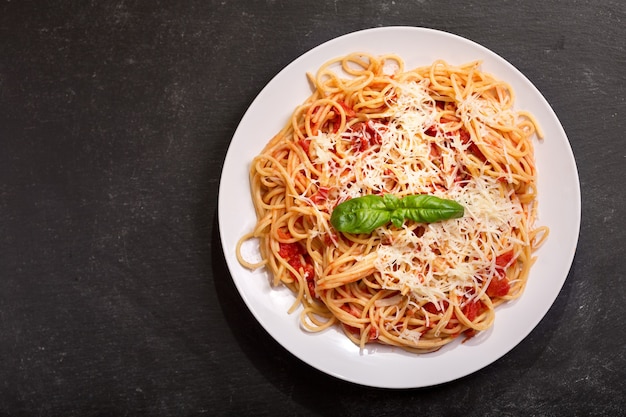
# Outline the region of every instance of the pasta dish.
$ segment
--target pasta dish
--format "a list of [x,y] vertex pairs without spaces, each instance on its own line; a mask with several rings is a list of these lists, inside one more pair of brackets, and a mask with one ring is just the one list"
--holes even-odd
[[[294,110],[286,126],[272,138],[250,165],[251,194],[257,217],[256,228],[240,238],[237,248],[238,262],[250,269],[267,268],[274,286],[285,285],[296,295],[291,311],[300,310],[300,324],[307,331],[318,332],[337,325],[360,348],[373,341],[417,352],[431,352],[460,337],[471,337],[493,325],[497,305],[521,296],[537,249],[548,234],[548,227],[537,227],[536,174],[532,140],[543,135],[531,114],[514,109],[514,92],[508,84],[482,71],[479,61],[456,66],[440,61],[415,69],[406,69],[401,57],[394,55],[374,56],[364,53],[355,53],[326,62],[315,75],[307,74],[313,90],[311,96]],[[252,239],[258,240],[261,262],[250,262],[241,255],[241,244]]]

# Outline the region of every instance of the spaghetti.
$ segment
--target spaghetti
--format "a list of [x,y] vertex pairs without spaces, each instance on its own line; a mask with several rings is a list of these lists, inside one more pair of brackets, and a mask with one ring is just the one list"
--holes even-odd
[[[442,60],[421,68],[405,71],[403,59],[395,55],[375,56],[358,52],[326,62],[310,79],[314,90],[310,97],[294,111],[288,124],[271,140],[250,166],[251,193],[258,220],[255,229],[241,238],[236,249],[239,262],[250,269],[265,267],[272,274],[274,286],[285,285],[296,295],[290,313],[301,306],[301,326],[312,333],[340,324],[346,335],[362,348],[372,341],[420,352],[434,351],[461,335],[469,337],[492,326],[497,305],[522,295],[534,259],[533,252],[548,235],[547,227],[536,227],[536,175],[532,138],[542,136],[532,115],[513,109],[514,93],[509,85],[481,71],[479,61],[453,67]],[[456,201],[465,207],[464,217],[426,224],[409,221],[398,227],[391,224],[376,228],[372,233],[354,234],[336,231],[329,222],[332,211],[340,202],[370,194],[402,196],[426,194]],[[254,265],[241,256],[242,243],[257,237],[262,260]]]

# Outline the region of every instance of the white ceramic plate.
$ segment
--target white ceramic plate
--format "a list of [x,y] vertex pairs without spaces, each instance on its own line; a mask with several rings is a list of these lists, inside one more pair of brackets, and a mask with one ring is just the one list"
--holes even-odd
[[[407,27],[385,27],[355,32],[324,43],[301,56],[280,72],[259,94],[243,117],[235,133],[226,156],[220,183],[218,209],[219,225],[224,254],[234,282],[248,308],[270,335],[295,356],[312,366],[335,377],[363,385],[388,388],[408,388],[429,386],[457,379],[485,367],[508,352],[527,336],[545,315],[558,295],[567,276],[574,256],[580,226],[580,189],[575,161],[565,132],[547,101],[523,74],[502,58],[478,44],[455,35],[430,29]],[[434,353],[420,355],[407,353],[397,348],[373,345],[362,352],[344,336],[340,329],[330,329],[320,334],[310,334],[300,328],[298,312],[288,316],[287,311],[294,298],[286,288],[271,289],[266,271],[250,272],[239,264],[235,255],[235,247],[239,237],[253,229],[256,219],[250,196],[248,173],[250,161],[261,151],[268,140],[284,126],[294,108],[307,98],[311,90],[304,73],[315,72],[328,59],[358,51],[378,54],[395,53],[405,60],[407,68],[427,65],[440,58],[454,65],[479,59],[483,61],[482,69],[510,83],[516,92],[516,108],[532,111],[545,134],[545,141],[534,143],[538,170],[539,225],[550,226],[549,239],[537,253],[538,259],[532,270],[526,290],[521,298],[498,308],[494,327],[463,343],[455,342]],[[252,243],[244,247],[247,258],[258,258],[258,252]]]

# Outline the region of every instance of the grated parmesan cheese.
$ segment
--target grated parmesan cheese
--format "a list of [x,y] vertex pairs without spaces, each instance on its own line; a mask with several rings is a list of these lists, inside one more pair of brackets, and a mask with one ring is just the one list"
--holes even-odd
[[[340,136],[335,134],[320,134],[311,138],[312,162],[322,167],[326,176],[320,185],[334,190],[333,196],[324,203],[329,214],[337,204],[347,199],[374,193],[393,193],[398,195],[429,194],[457,201],[465,207],[465,217],[424,225],[424,232],[419,236],[405,224],[390,240],[385,229],[376,230],[380,238],[375,267],[382,277],[384,289],[397,290],[410,297],[411,303],[432,302],[439,306],[452,293],[462,296],[473,289],[475,295],[496,273],[496,253],[485,255],[484,246],[493,247],[489,242],[500,242],[501,247],[506,245],[501,239],[512,234],[513,225],[519,224],[524,214],[521,204],[514,195],[501,195],[498,179],[483,175],[461,180],[456,179],[469,145],[453,134],[438,132],[434,137],[424,134],[425,130],[437,123],[437,108],[425,82],[411,82],[397,86],[398,96],[390,108],[388,124],[369,122],[380,137],[380,143],[359,152],[349,152],[337,159],[336,154],[338,144],[349,145],[354,136],[363,133],[347,131]],[[512,111],[505,108],[497,108],[492,101],[483,100],[480,96],[472,96],[461,100],[457,107],[457,116],[466,124],[471,119],[486,124],[511,123]],[[431,157],[431,147],[436,147],[439,154],[438,162]],[[420,333],[406,333],[406,338],[418,341]],[[328,224],[320,212],[318,217],[329,232]],[[478,132],[487,134],[489,128],[481,126]],[[509,158],[505,148],[504,157]],[[508,172],[508,181],[512,181]]]

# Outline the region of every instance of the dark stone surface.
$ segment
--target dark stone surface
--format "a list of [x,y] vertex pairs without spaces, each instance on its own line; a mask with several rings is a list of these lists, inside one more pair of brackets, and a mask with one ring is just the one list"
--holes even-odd
[[[619,0],[589,2],[327,1],[38,2],[14,1],[0,2],[0,416],[211,415],[384,415],[475,416],[626,415],[624,297],[626,257],[625,163],[626,6]],[[252,317],[234,287],[221,251],[216,216],[218,184],[225,154],[240,117],[263,86],[290,61],[320,43],[354,30],[387,25],[425,26],[452,32],[483,44],[514,64],[540,89],[556,111],[570,139],[580,173],[582,197],[582,225],[576,258],[561,294],[539,326],[514,350],[488,367],[458,381],[425,389],[395,391],[364,388],[337,380],[303,364],[271,339]]]

